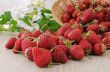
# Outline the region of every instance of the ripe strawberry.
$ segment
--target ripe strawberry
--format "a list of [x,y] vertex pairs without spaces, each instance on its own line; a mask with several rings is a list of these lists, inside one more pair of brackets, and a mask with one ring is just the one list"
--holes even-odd
[[110,22],[102,22],[98,25],[100,26],[100,30],[104,32],[108,31],[110,26]]
[[89,22],[95,19],[95,13],[94,13],[92,8],[90,8],[86,10],[83,12],[82,19],[82,21],[85,23]]
[[17,37],[20,38],[21,38],[21,37],[23,33],[22,31],[18,33]]
[[55,48],[59,48],[63,50],[66,55],[68,52],[68,48],[64,45],[56,45]]
[[52,52],[52,58],[53,62],[60,63],[66,63],[68,60],[68,58],[64,52],[61,48],[54,48],[54,50]]
[[53,46],[57,45],[58,43],[58,37],[51,34],[50,33],[50,37],[52,41]]
[[91,33],[87,36],[87,39],[90,43],[94,45],[101,42],[101,40],[97,34],[93,32],[89,32]]
[[31,32],[27,31],[24,31],[21,36],[21,38],[32,37],[32,36]]
[[63,36],[66,30],[71,29],[71,28],[70,24],[64,24],[63,26],[56,31],[56,36],[61,36],[62,35]]
[[83,0],[83,2],[82,0],[83,4],[87,5],[90,4],[90,0]]
[[77,6],[79,7],[77,8],[81,10],[79,11],[83,11],[88,7],[86,5],[80,2],[79,2]]
[[33,48],[32,51],[34,61],[37,66],[42,67],[46,67],[50,64],[52,60],[52,56],[50,51],[43,48],[39,48],[35,47],[37,48]]
[[69,22],[71,25],[75,23],[76,20],[74,19],[70,19]]
[[25,54],[26,58],[28,58],[29,61],[34,61],[33,58],[32,49],[35,47],[29,47],[29,48],[25,50]]
[[107,47],[108,48],[110,48],[110,36],[106,36],[106,38],[105,36],[103,40]]
[[100,20],[98,21],[103,21],[104,17],[104,16],[103,12],[100,12],[96,14],[96,19]]
[[35,37],[37,37],[41,35],[43,33],[39,30],[36,30],[32,32],[32,36]]
[[63,13],[61,17],[63,23],[65,23],[69,21],[70,19],[70,15],[67,13]]
[[105,32],[104,35],[104,37],[109,37],[110,36],[110,32]]
[[44,48],[48,50],[52,49],[53,45],[53,44],[52,40],[49,34],[47,33],[43,33],[45,34],[41,34],[38,38],[37,45],[39,48]]
[[95,24],[92,24],[88,26],[86,30],[87,31],[91,31],[89,30],[96,32],[97,34],[100,30],[100,29],[99,25]]
[[84,58],[85,54],[83,48],[79,45],[74,45],[70,50],[70,55],[73,59],[80,60]]
[[17,39],[15,37],[11,37],[7,42],[5,46],[7,49],[12,49],[14,46]]
[[94,54],[97,55],[102,55],[106,50],[106,46],[104,44],[98,43],[97,45],[96,43],[93,49]]
[[70,14],[72,14],[75,9],[74,10],[74,5],[72,4],[70,4],[66,6],[66,12]]
[[24,53],[27,48],[31,47],[35,47],[36,45],[35,41],[34,43],[34,38],[27,38],[23,40],[22,43],[22,52]]
[[108,13],[110,12],[106,13],[104,18],[105,20],[106,21],[110,21],[110,13]]
[[71,29],[69,29],[65,31],[64,36],[66,39],[68,35],[68,33],[69,33],[73,30]]
[[85,39],[82,39],[79,44],[79,46],[80,44],[83,49],[84,49],[85,53],[90,54],[93,48],[90,42]]
[[67,38],[70,40],[80,41],[81,39],[82,38],[80,29],[77,29],[73,30],[69,33],[68,34]]
[[15,44],[13,49],[13,53],[18,53],[22,51],[21,45],[22,47],[22,40],[24,39],[20,38],[15,42]]
[[72,15],[73,18],[77,18],[79,15],[80,11],[79,10],[75,10]]
[[45,33],[53,34],[52,31],[48,30],[46,30]]

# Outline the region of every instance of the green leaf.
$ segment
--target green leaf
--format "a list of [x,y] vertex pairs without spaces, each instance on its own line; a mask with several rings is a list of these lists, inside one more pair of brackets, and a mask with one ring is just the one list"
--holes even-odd
[[46,18],[42,18],[36,21],[36,23],[40,26],[40,30],[45,24],[48,24],[49,20]]
[[0,18],[0,24],[2,24],[2,25],[7,23],[7,21],[4,15],[3,14]]
[[51,14],[51,10],[44,8],[42,8],[41,11],[41,13],[46,13]]
[[31,18],[28,16],[24,16],[24,18],[22,19],[24,23],[30,26],[32,26],[30,22]]
[[6,11],[5,13],[4,11],[4,15],[7,21],[10,21],[12,19],[11,12],[10,11]]

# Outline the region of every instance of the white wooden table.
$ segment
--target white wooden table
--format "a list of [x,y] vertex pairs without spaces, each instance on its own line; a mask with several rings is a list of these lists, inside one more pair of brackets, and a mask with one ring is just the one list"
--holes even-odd
[[27,60],[24,56],[25,55],[19,54],[14,54],[13,55],[12,50],[9,50],[5,49],[5,47],[4,46],[7,40],[7,38],[8,40],[10,36],[14,36],[15,34],[8,33],[4,33],[0,32],[0,72],[110,72],[110,51],[108,51],[102,56],[98,56],[100,57],[94,56],[89,58],[85,58],[85,59],[81,61],[77,61],[69,60],[66,64],[56,65],[51,66],[53,67],[47,68],[40,68],[35,65],[34,62],[31,62]]

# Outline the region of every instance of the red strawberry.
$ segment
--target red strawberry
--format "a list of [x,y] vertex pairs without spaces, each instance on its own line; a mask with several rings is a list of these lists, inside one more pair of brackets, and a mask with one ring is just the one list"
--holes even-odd
[[33,58],[32,49],[35,47],[29,47],[29,48],[25,50],[25,54],[28,59],[28,60],[33,61],[34,61]]
[[27,48],[31,47],[35,47],[37,45],[35,44],[37,43],[33,42],[34,38],[27,38],[23,40],[22,43],[22,52],[24,53]]
[[68,48],[64,45],[56,45],[55,48],[59,48],[63,50],[66,55],[68,52]]
[[32,36],[31,32],[27,31],[24,31],[21,36],[21,38],[32,37]]
[[104,37],[109,37],[110,36],[110,32],[105,32],[104,35]]
[[83,0],[83,2],[82,0],[83,4],[87,5],[90,4],[90,0]]
[[102,55],[106,50],[106,46],[103,44],[99,43],[95,45],[93,49],[94,54],[97,55]]
[[21,37],[23,33],[22,31],[18,33],[17,37],[20,38],[21,38]]
[[97,34],[93,32],[89,32],[91,33],[87,36],[87,39],[90,43],[94,45],[101,42],[101,40]]
[[71,29],[71,28],[70,24],[64,24],[63,26],[56,31],[56,36],[58,36],[62,35],[63,36],[66,30]]
[[51,34],[50,33],[50,37],[52,41],[53,45],[54,46],[58,44],[58,37]]
[[62,63],[66,63],[68,60],[68,58],[64,52],[61,48],[54,48],[54,50],[52,52],[52,58],[53,62]]
[[96,14],[96,19],[100,20],[98,21],[103,21],[104,17],[104,16],[103,12],[100,12]]
[[75,10],[72,15],[73,18],[77,18],[79,15],[80,11],[79,10]]
[[18,53],[22,51],[21,45],[22,47],[22,40],[24,39],[20,38],[15,42],[15,44],[13,49],[13,53]]
[[74,8],[73,4],[70,4],[66,6],[66,11],[67,13],[72,14],[75,9]]
[[98,25],[100,26],[100,30],[104,32],[109,30],[110,24],[110,22],[102,22]]
[[85,23],[89,22],[95,19],[95,13],[94,13],[92,8],[90,8],[86,10],[83,12],[82,19],[82,21]]
[[52,31],[48,30],[46,30],[45,33],[53,34]]
[[52,40],[49,34],[47,33],[43,33],[45,34],[41,34],[38,38],[37,45],[39,48],[44,48],[48,50],[52,49],[53,45],[53,44]]
[[93,31],[97,33],[101,30],[100,29],[99,25],[95,24],[92,24],[88,26],[86,30],[89,31],[89,30]]
[[69,22],[71,25],[75,23],[76,20],[74,19],[70,19]]
[[110,12],[109,12],[107,13],[106,13],[104,18],[106,22],[107,21],[110,21]]
[[83,48],[79,45],[74,45],[70,50],[70,55],[73,59],[80,60],[84,58],[85,54]]
[[69,33],[73,30],[71,29],[69,29],[65,31],[64,36],[66,39],[68,35],[68,33]]
[[80,45],[81,45],[83,49],[84,49],[86,53],[91,53],[91,52],[93,48],[90,42],[85,39],[82,39],[79,44]]
[[110,36],[106,36],[103,40],[107,47],[108,48],[110,48]]
[[78,29],[74,29],[76,30],[72,30],[70,33],[69,32],[67,37],[69,40],[73,40],[77,41],[81,40],[82,36],[81,35],[81,31]]
[[7,49],[12,49],[14,46],[17,39],[15,37],[11,37],[7,42],[5,46]]
[[63,13],[61,18],[63,23],[68,22],[70,19],[70,15],[67,13]]
[[83,11],[88,7],[86,5],[81,3],[80,1],[77,6],[79,6],[78,9],[81,9],[79,10]]
[[32,51],[34,61],[37,66],[42,67],[46,67],[50,64],[52,60],[52,56],[50,51],[43,48],[39,48],[35,47],[37,48],[33,48]]
[[43,33],[39,30],[36,30],[32,32],[32,36],[35,37],[37,37],[41,35]]

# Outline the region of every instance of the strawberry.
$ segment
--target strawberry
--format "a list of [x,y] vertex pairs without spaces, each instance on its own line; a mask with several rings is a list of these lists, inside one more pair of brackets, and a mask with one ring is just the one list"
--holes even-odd
[[34,61],[37,66],[42,67],[46,67],[50,64],[52,60],[52,56],[50,51],[43,48],[39,48],[35,47],[37,48],[33,48],[32,51]]
[[27,38],[22,41],[22,52],[24,53],[27,48],[31,47],[35,47],[36,45],[35,41],[34,43],[34,38],[30,38],[32,37],[28,38]]
[[80,29],[74,29],[76,30],[71,30],[73,31],[69,32],[67,38],[70,40],[80,41],[82,36],[81,37],[81,33]]
[[77,18],[79,15],[80,11],[79,10],[75,10],[72,15],[73,18]]
[[110,36],[110,32],[105,32],[104,35],[104,37],[109,37]]
[[70,19],[70,15],[67,13],[63,13],[61,17],[63,23],[65,23],[69,21]]
[[58,45],[64,45],[63,39],[60,38],[58,41]]
[[92,24],[88,26],[86,30],[87,31],[91,30],[92,31],[96,32],[97,34],[100,30],[100,29],[99,25],[95,24]]
[[52,41],[53,45],[54,46],[58,44],[58,37],[51,34],[50,33],[50,37]]
[[90,0],[82,0],[83,4],[87,5],[90,4]]
[[32,37],[32,36],[31,32],[27,31],[24,31],[21,36],[21,38]]
[[8,49],[12,49],[14,46],[17,39],[15,37],[11,37],[7,42],[5,45],[6,48]]
[[70,19],[69,22],[71,25],[75,23],[75,19]]
[[87,7],[88,6],[82,3],[80,1],[77,6],[78,6],[78,10],[79,9],[82,11],[84,11]]
[[41,35],[43,33],[39,30],[36,30],[32,32],[32,36],[35,37],[37,37]]
[[83,12],[82,19],[82,21],[85,23],[87,23],[95,19],[95,13],[94,13],[92,8],[90,8],[86,10]]
[[108,48],[110,48],[110,36],[106,36],[106,38],[105,36],[103,40],[107,47]]
[[37,42],[37,46],[40,48],[44,48],[48,50],[52,49],[53,45],[52,39],[51,38],[49,34],[48,33],[45,33],[41,34],[38,38]]
[[90,33],[87,37],[87,39],[90,43],[94,45],[101,42],[101,40],[97,34],[95,33],[90,31],[87,33],[91,32]]
[[70,4],[66,6],[66,10],[65,11],[70,14],[72,14],[75,9],[74,10],[74,5],[72,4]]
[[100,12],[96,14],[96,19],[100,20],[98,21],[103,21],[104,17],[104,16],[103,12]]
[[85,39],[82,39],[79,44],[80,45],[81,45],[85,52],[86,53],[90,54],[93,48],[90,42]]
[[53,62],[60,63],[66,63],[68,60],[68,58],[64,52],[61,48],[54,48],[54,50],[52,52],[52,58]]
[[15,44],[13,49],[13,53],[18,53],[22,51],[21,45],[22,47],[22,40],[24,39],[20,38],[15,42]]
[[109,30],[110,24],[110,22],[102,22],[98,25],[100,26],[100,30],[104,32]]
[[106,13],[104,18],[106,22],[107,21],[110,21],[110,12],[109,12],[107,13]]
[[30,61],[34,61],[33,58],[32,49],[35,47],[29,47],[29,48],[25,50],[25,54],[26,58]]
[[59,48],[63,50],[66,55],[68,52],[68,48],[64,45],[56,45],[55,48]]
[[85,54],[83,48],[79,45],[74,45],[70,50],[70,55],[73,59],[80,60],[84,58]]
[[63,36],[66,30],[71,29],[71,28],[70,24],[66,23],[68,24],[65,24],[60,28],[56,31],[56,36],[58,36],[62,35]]
[[98,43],[97,45],[96,43],[93,49],[94,54],[98,56],[103,54],[106,50],[106,46],[103,44],[102,43]]
[[48,30],[46,30],[45,33],[53,34],[52,31]]
[[21,37],[23,33],[22,31],[18,33],[17,37],[20,38],[21,38]]
[[72,29],[69,29],[65,31],[64,36],[66,39],[68,35],[68,33],[72,31]]

